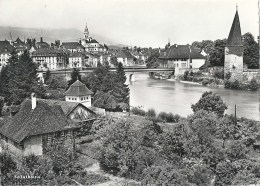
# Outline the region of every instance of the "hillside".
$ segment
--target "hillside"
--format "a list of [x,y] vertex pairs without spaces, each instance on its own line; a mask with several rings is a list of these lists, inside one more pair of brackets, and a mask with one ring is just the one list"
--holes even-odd
[[[63,29],[42,29],[42,33],[44,41],[49,42],[54,42],[55,40],[68,41],[76,41],[80,38],[83,37],[83,32],[76,29],[70,28],[72,29],[65,29],[61,28]],[[9,40],[11,39],[10,34],[10,29],[13,37],[11,38],[15,39],[18,37],[22,40],[25,38],[34,38],[38,41],[41,35],[41,29],[37,28],[32,28],[14,27],[10,27],[10,28],[6,26],[0,26],[0,40],[4,40],[5,39]],[[92,34],[92,37],[99,41],[102,45],[103,44],[119,46],[121,45],[111,40],[110,39],[100,35]]]

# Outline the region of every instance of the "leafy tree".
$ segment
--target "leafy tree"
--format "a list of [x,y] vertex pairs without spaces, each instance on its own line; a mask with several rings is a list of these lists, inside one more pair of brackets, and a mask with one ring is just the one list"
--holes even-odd
[[148,118],[155,118],[156,116],[156,112],[152,107],[150,110],[149,108],[146,114]]
[[5,177],[7,177],[9,173],[10,173],[15,170],[16,170],[17,166],[15,161],[14,160],[11,156],[12,155],[5,153],[7,152],[3,152],[1,153],[0,154],[0,164],[1,174]]
[[227,108],[226,104],[223,101],[220,96],[217,95],[210,91],[211,92],[206,92],[202,94],[202,96],[199,101],[195,104],[192,104],[191,109],[192,107],[193,112],[195,112],[202,109],[207,111],[216,113],[219,116],[223,116],[224,113]]
[[114,65],[116,68],[118,65],[118,61],[116,56],[114,56],[110,58],[110,63]]
[[200,42],[198,41],[193,42],[192,45],[193,46],[202,50],[203,50],[208,54],[212,51],[214,43],[213,41],[209,40],[204,40]]
[[44,80],[45,83],[50,79],[51,75],[49,68],[46,72]]
[[227,156],[230,160],[234,161],[235,160],[246,159],[248,151],[248,150],[244,144],[240,142],[236,142],[232,144],[227,150]]
[[75,68],[74,68],[71,74],[71,78],[68,83],[68,87],[70,87],[70,85],[71,85],[76,81],[78,80],[81,81],[81,75],[79,74],[79,70]]
[[36,93],[39,97],[44,97],[45,90],[43,88],[42,83],[39,82],[39,79],[37,74],[37,70],[38,66],[32,60],[27,50],[20,56],[19,60],[17,55],[14,51],[8,61],[6,75],[5,73],[4,77],[7,77],[9,81],[7,82],[6,87],[6,91],[5,95],[7,103],[9,104],[13,103],[14,104],[19,104],[26,98],[30,97],[30,96],[32,92]]
[[259,87],[259,85],[256,79],[257,78],[252,78],[249,85],[249,89],[254,90],[252,91],[256,91]]
[[244,58],[244,63],[247,64],[248,68],[256,69],[259,68],[259,46],[257,42],[255,41],[254,37],[250,32],[246,33],[242,36],[244,49],[244,55],[243,60]]
[[4,98],[0,96],[0,118],[2,116],[2,112],[4,104]]
[[146,61],[146,64],[147,68],[155,68],[159,66],[158,59],[159,55],[160,55],[158,51],[153,51]]
[[214,66],[224,66],[224,49],[227,41],[226,39],[220,40],[221,39],[214,41],[213,49],[210,51],[209,56],[209,60],[211,65]]

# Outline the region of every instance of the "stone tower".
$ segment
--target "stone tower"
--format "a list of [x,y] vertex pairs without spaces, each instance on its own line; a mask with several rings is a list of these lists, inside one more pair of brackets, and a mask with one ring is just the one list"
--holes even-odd
[[224,69],[225,77],[228,72],[232,73],[231,74],[231,76],[230,80],[235,81],[233,80],[237,80],[241,81],[243,78],[243,53],[244,49],[243,48],[241,32],[240,23],[238,12],[238,10],[236,10],[236,12],[232,25],[227,41],[227,45],[225,47],[225,54]]

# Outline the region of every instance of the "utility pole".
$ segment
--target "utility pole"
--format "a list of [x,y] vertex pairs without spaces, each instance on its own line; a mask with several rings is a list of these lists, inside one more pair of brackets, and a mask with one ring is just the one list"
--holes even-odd
[[237,118],[236,111],[237,107],[236,109],[236,103],[235,105],[235,124],[237,124]]

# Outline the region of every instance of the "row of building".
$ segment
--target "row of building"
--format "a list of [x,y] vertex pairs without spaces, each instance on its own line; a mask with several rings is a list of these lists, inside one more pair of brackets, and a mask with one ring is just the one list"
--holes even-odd
[[[24,50],[28,50],[34,62],[39,64],[39,68],[42,69],[57,70],[67,68],[77,68],[92,67],[96,67],[98,63],[104,64],[106,62],[110,63],[111,57],[116,57],[117,61],[122,63],[125,66],[130,66],[134,65],[138,61],[145,61],[149,56],[144,52],[132,50],[109,50],[107,46],[101,44],[95,39],[90,36],[87,24],[83,33],[83,37],[77,41],[69,42],[62,42],[62,43],[58,40],[53,43],[49,44],[43,40],[43,37],[41,37],[39,42],[34,41],[29,43],[22,40],[18,38],[14,41],[0,41],[0,68],[6,65],[9,58],[14,50],[20,55],[22,54]],[[112,66],[114,64],[109,64]]]

